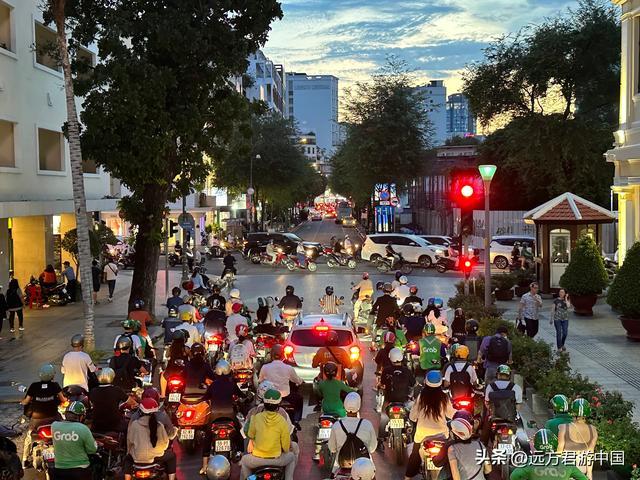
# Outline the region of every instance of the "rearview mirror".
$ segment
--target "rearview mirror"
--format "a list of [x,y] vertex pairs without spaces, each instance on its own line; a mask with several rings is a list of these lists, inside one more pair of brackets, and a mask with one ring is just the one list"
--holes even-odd
[[276,303],[280,301],[278,300],[280,300],[278,296],[274,297],[274,300]]

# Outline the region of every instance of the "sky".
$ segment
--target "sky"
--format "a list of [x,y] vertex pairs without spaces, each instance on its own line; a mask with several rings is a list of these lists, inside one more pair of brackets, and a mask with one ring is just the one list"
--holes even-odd
[[482,50],[493,39],[503,34],[516,31],[525,25],[533,24],[577,4],[577,0],[283,0],[284,19],[275,22],[264,50],[267,56],[276,63],[283,63],[286,70],[316,74],[332,74],[340,78],[340,90],[357,80],[365,80],[382,65],[389,54],[397,55],[409,64],[421,81],[444,79],[448,94],[459,91],[462,84],[461,73],[467,63],[482,59]]

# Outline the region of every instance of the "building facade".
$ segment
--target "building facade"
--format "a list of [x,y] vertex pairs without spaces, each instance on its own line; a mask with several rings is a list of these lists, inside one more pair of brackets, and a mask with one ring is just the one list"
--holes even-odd
[[325,176],[329,176],[331,172],[331,164],[325,155],[324,150],[317,145],[317,139],[314,132],[308,132],[310,133],[300,135],[298,139],[298,144],[301,151],[304,156],[315,169],[318,172]]
[[318,145],[329,159],[340,144],[340,130],[338,122],[338,87],[339,81],[337,77],[330,75],[310,75],[292,72],[286,74],[287,84],[288,112],[288,118],[295,120],[297,128],[302,132],[311,132],[315,133]]
[[621,265],[627,251],[636,241],[640,241],[640,0],[612,0],[622,7],[621,70],[619,118],[619,129],[615,133],[614,148],[605,153],[607,161],[612,162],[616,168],[612,189],[618,200],[618,260]]
[[469,102],[466,96],[460,93],[456,93],[448,96],[446,106],[447,138],[450,139],[457,136],[464,137],[475,136],[476,132],[476,118],[472,113],[469,106]]
[[433,146],[439,146],[444,144],[447,137],[447,102],[446,87],[443,80],[431,80],[426,85],[416,87],[416,89],[423,97],[428,117],[432,124],[434,131],[432,139]]
[[244,88],[244,93],[247,98],[251,100],[259,100],[264,101],[271,110],[277,112],[286,117],[288,113],[287,102],[285,74],[283,65],[276,64],[266,57],[262,51],[258,51],[250,55],[248,59],[249,65],[246,73],[251,78],[253,83]]
[[[38,276],[47,264],[51,264],[59,270],[62,262],[71,258],[60,246],[64,234],[75,227],[69,149],[61,129],[66,119],[66,108],[63,75],[55,60],[37,48],[55,42],[55,31],[44,25],[39,0],[0,0],[0,285],[7,285],[10,270],[23,287],[31,275]],[[114,210],[120,185],[88,160],[84,166],[84,177],[88,211],[97,219],[102,210]],[[96,51],[88,47],[80,52],[95,63]]]

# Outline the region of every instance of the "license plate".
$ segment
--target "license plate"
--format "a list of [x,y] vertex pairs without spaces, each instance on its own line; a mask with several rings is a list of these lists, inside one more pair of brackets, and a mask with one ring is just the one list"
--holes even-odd
[[180,402],[181,398],[181,393],[170,393],[168,397],[168,401],[171,402],[176,402],[176,403]]
[[53,448],[47,448],[42,452],[42,456],[45,461],[54,460],[55,458],[55,456]]
[[330,438],[331,430],[330,428],[321,428],[320,430],[319,428],[318,438],[321,440],[327,440]]
[[393,429],[394,428],[404,428],[404,419],[400,418],[398,419],[390,419],[389,423],[389,427]]
[[216,440],[215,443],[215,451],[218,452],[227,452],[231,451],[231,444],[230,440]]
[[180,432],[180,440],[193,440],[195,437],[195,430],[193,429],[182,429]]
[[506,454],[508,455],[512,455],[514,451],[514,446],[511,444],[498,444],[497,449],[498,450],[502,451]]

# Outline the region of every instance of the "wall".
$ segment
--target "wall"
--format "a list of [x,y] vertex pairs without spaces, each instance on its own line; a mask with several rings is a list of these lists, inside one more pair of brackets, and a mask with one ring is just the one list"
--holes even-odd
[[9,247],[8,219],[4,219],[0,218],[0,285],[2,285],[5,292],[7,287],[9,279],[8,273],[10,268]]
[[48,232],[46,218],[45,216],[15,217],[12,222],[12,234],[14,249],[14,277],[19,281],[21,288],[28,282],[31,275],[38,276],[44,269],[52,252],[48,252],[46,238]]

